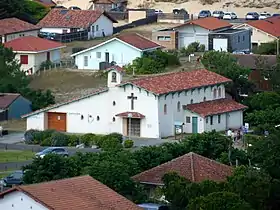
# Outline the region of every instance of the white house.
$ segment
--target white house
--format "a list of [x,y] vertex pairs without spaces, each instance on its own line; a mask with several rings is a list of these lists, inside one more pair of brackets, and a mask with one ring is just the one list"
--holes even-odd
[[276,16],[277,17],[266,18],[268,19],[260,20],[250,21],[246,23],[234,26],[234,28],[241,29],[250,29],[252,34],[251,38],[252,42],[252,47],[256,47],[263,43],[272,42],[280,39],[280,17]]
[[141,210],[138,206],[100,182],[87,175],[86,176],[82,176],[59,180],[52,181],[29,185],[23,185],[14,187],[0,193],[0,209],[3,210],[63,210],[67,209],[72,210],[109,210],[113,209],[132,210]]
[[198,42],[201,44],[205,45],[205,49],[208,50],[208,45],[209,47],[208,40],[209,42],[208,37],[209,33],[213,32],[217,32],[221,31],[226,30],[232,27],[232,26],[229,22],[212,17],[207,17],[189,21],[174,28],[173,29],[173,30],[178,31],[178,48],[181,48],[186,47],[190,44],[194,42]]
[[70,56],[75,57],[75,63],[78,69],[84,69],[97,70],[102,69],[102,63],[109,63],[113,62],[117,65],[122,67],[125,65],[132,63],[132,61],[138,57],[142,57],[144,52],[150,52],[155,50],[161,48],[161,46],[150,40],[138,34],[135,33],[131,34],[126,34],[120,35],[95,46],[76,53]]
[[1,19],[0,22],[0,43],[4,43],[20,37],[27,36],[35,36],[37,37],[40,30],[40,27],[37,26],[21,20],[16,18],[8,18],[4,19]]
[[4,43],[5,48],[12,48],[13,52],[16,53],[16,59],[18,59],[21,65],[22,70],[28,74],[32,74],[39,70],[42,62],[49,61],[55,63],[59,63],[61,56],[61,49],[66,47],[60,43],[41,38],[32,36],[23,36],[25,37],[18,38],[8,42]]
[[43,28],[39,31],[43,32],[59,34],[64,34],[81,31],[88,31],[88,39],[97,37],[110,36],[113,34],[113,23],[117,23],[117,21],[105,12],[92,10],[77,10],[57,9],[53,9],[37,24]]
[[[108,72],[108,87],[97,90],[91,94],[64,103],[56,104],[23,116],[27,121],[27,130],[32,129],[44,130],[47,129],[55,129],[61,131],[75,133],[87,133],[106,134],[114,132],[122,133],[125,136],[134,136],[152,138],[160,138],[174,135],[174,127],[179,121],[183,128],[183,132],[190,133],[200,133],[214,129],[221,131],[225,130],[229,127],[233,129],[238,128],[242,126],[244,105],[238,103],[232,100],[225,99],[225,84],[232,81],[208,70],[196,70],[188,72],[175,72],[167,74],[153,76],[127,81],[122,81],[123,71],[120,67],[112,67]],[[216,100],[215,106],[208,106],[209,101]],[[201,108],[207,105],[207,111]],[[188,107],[190,103],[192,106]]]

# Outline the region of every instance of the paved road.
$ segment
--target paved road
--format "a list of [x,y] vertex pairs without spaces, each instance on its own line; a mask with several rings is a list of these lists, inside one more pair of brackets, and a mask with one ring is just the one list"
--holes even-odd
[[13,144],[23,141],[24,133],[25,132],[13,132],[7,135],[5,135],[1,138],[0,139],[0,143],[9,144]]

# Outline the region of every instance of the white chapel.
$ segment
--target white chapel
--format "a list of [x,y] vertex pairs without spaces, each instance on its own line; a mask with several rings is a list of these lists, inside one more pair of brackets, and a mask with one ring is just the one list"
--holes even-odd
[[124,73],[123,69],[117,66],[113,66],[108,71],[108,78],[107,87],[99,89],[88,95],[62,103],[56,104],[23,116],[27,121],[27,130],[32,129],[44,130],[47,129],[53,129],[64,132],[77,133],[86,133],[105,134],[116,132],[123,134],[124,136],[154,138],[158,138],[174,136],[175,131],[174,126],[178,123],[182,125],[182,132],[187,133],[200,133],[213,130],[222,131],[231,128],[233,129],[242,127],[243,121],[243,112],[246,106],[238,103],[231,99],[226,98],[225,89],[225,84],[231,82],[231,80],[215,73],[204,69],[184,72],[174,72],[166,74],[152,76],[126,81],[122,81]]

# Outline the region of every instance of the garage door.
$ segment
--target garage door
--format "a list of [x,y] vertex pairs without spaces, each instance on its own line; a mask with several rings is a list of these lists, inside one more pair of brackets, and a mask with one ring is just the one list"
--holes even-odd
[[66,132],[66,113],[60,113],[48,112],[48,129],[53,129],[59,131]]
[[208,35],[206,34],[207,35],[201,34],[197,34],[195,38],[195,41],[200,43],[201,44],[205,45],[205,49],[208,50]]
[[218,51],[223,51],[227,52],[228,46],[228,40],[226,39],[214,38],[213,41],[213,50]]
[[195,42],[195,39],[193,34],[187,33],[179,33],[179,49],[185,47],[186,47],[191,43]]

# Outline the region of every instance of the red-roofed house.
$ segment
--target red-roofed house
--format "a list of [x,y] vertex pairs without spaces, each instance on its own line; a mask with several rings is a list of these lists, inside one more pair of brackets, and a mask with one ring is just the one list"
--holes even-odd
[[0,208],[4,210],[27,210],[31,209],[38,210],[111,210],[140,210],[142,209],[132,202],[98,181],[87,175],[86,176],[82,176],[59,180],[35,184],[17,186],[0,193]]
[[84,31],[88,31],[88,38],[100,37],[107,36],[111,36],[113,33],[113,23],[117,23],[117,21],[105,12],[100,11],[88,10],[77,10],[57,9],[53,9],[37,24],[42,27],[41,32],[44,33],[65,34],[75,32]]
[[20,37],[27,36],[36,36],[37,38],[40,28],[40,27],[21,20],[16,18],[7,18],[5,19],[1,19],[0,22],[0,43],[4,43]]
[[21,67],[23,71],[24,71],[28,74],[32,74],[39,70],[42,63],[46,61],[49,61],[53,63],[59,63],[60,61],[60,49],[66,47],[60,43],[41,38],[32,36],[23,36],[25,37],[18,38],[8,42],[4,43],[4,46],[8,48],[12,48],[13,52],[16,53],[16,57],[19,61],[21,63]]
[[73,57],[75,57],[75,63],[78,69],[86,69],[97,70],[106,68],[109,64],[113,62],[117,65],[121,67],[130,63],[137,58],[142,56],[144,52],[150,52],[155,50],[161,48],[161,46],[154,42],[146,38],[141,35],[134,33],[130,34],[126,34],[120,35],[104,42],[100,44],[84,50],[71,55]]
[[136,181],[146,185],[149,190],[150,188],[150,193],[149,193],[152,198],[154,190],[157,186],[164,186],[162,179],[164,175],[171,172],[175,172],[179,175],[187,179],[192,182],[199,182],[207,180],[215,181],[219,182],[226,181],[228,176],[231,176],[233,172],[233,168],[197,154],[192,152],[184,155],[165,163],[155,167],[136,175],[131,178]]
[[271,41],[279,40],[280,36],[280,17],[276,16],[277,17],[272,17],[261,20],[250,21],[246,23],[234,26],[237,28],[250,29],[252,33],[251,40],[252,38],[252,46],[255,47],[261,44],[262,43],[273,42]]
[[251,45],[251,35],[249,30],[242,29],[244,30],[231,29],[232,25],[227,21],[212,17],[207,17],[189,21],[185,23],[172,28],[161,29],[154,31],[152,36],[154,41],[170,49],[178,49],[186,47],[190,44],[194,42],[198,42],[205,46],[205,50],[221,50],[230,52],[235,51],[250,51]]
[[[225,99],[225,84],[231,82],[231,80],[215,73],[204,69],[184,72],[176,72],[140,78],[123,82],[124,71],[121,71],[120,67],[111,67],[108,71],[107,87],[95,91],[91,94],[62,103],[53,105],[26,115],[22,117],[27,118],[27,129],[55,129],[61,131],[75,133],[87,133],[106,134],[114,132],[120,133],[125,136],[136,137],[159,138],[163,137],[174,136],[175,125],[179,125],[183,126],[183,132],[188,133],[200,133],[213,130],[222,131],[230,127],[232,129],[241,127],[243,123],[243,106],[235,102],[231,101],[225,104],[220,103]],[[190,111],[194,109],[185,109],[184,105],[204,103],[218,100],[224,110],[210,104],[207,108],[212,112],[207,112],[212,118],[212,122],[206,120],[205,115],[199,111],[195,112]],[[228,116],[227,121],[224,121],[225,116]]]

